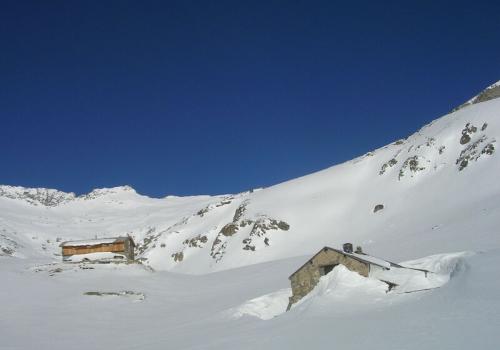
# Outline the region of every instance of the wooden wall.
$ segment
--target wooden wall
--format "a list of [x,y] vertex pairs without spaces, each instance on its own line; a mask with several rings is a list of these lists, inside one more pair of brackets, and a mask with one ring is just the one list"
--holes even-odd
[[63,247],[62,252],[63,256],[64,256],[93,253],[102,252],[124,253],[125,249],[125,242],[117,242],[115,243],[107,244],[103,244],[92,246],[69,246]]

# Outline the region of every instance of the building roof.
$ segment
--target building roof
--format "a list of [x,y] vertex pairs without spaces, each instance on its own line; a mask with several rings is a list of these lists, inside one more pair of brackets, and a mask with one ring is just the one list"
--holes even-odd
[[359,261],[364,263],[381,267],[387,270],[391,267],[401,267],[400,265],[378,258],[368,255],[364,254],[350,253],[346,253],[345,251],[325,246],[312,257],[288,277],[290,278],[298,272],[312,260],[320,253],[327,250],[331,250]]
[[106,238],[93,239],[87,240],[83,240],[67,241],[60,244],[60,247],[68,247],[89,246],[93,246],[106,244],[110,244],[124,242],[128,240],[130,240],[131,241],[133,246],[135,246],[135,244],[133,240],[130,236],[120,236],[122,237]]

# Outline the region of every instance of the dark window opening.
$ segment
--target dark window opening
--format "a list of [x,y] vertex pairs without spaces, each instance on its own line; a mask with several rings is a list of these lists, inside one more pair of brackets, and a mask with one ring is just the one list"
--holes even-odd
[[320,269],[320,275],[323,276],[327,274],[333,270],[338,264],[330,264],[332,265],[328,265],[320,266],[319,271]]

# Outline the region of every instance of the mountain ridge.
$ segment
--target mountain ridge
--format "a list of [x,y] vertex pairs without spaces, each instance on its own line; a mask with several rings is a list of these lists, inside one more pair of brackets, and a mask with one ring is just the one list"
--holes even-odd
[[[10,185],[0,185],[0,197],[4,197],[14,199],[25,199],[29,203],[35,205],[39,204],[51,207],[76,199],[93,199],[104,195],[113,194],[120,192],[132,192],[142,196],[154,199],[162,199],[170,197],[186,197],[184,196],[177,196],[167,195],[163,197],[155,197],[139,194],[131,185],[122,185],[111,187],[96,188],[87,193],[77,195],[73,192],[66,192],[55,188],[33,187],[29,187]],[[464,103],[452,109],[451,113],[475,104],[492,100],[500,97],[500,80],[485,88],[479,93]],[[434,120],[424,126],[416,132],[405,138],[394,142],[391,144],[400,144],[404,142],[413,135],[417,134],[434,123]],[[355,161],[369,155],[374,151],[370,151],[362,155],[344,163]],[[379,149],[384,149],[390,145],[379,147]],[[218,196],[224,195],[220,193]]]
[[478,103],[485,102],[490,100],[495,99],[500,97],[500,80],[490,85],[486,88],[470,99],[464,103],[456,107],[452,110],[452,112],[456,111],[470,105]]
[[[496,175],[500,170],[495,141],[500,137],[500,99],[494,99],[467,106],[433,121],[405,139],[399,140],[354,159],[311,174],[255,191],[215,196],[167,197],[157,199],[139,195],[130,186],[95,190],[84,196],[47,191],[28,193],[26,198],[0,198],[0,245],[12,256],[36,256],[47,259],[59,259],[58,239],[82,239],[130,234],[138,244],[137,253],[141,262],[159,270],[170,270],[186,273],[205,273],[312,253],[324,245],[338,246],[345,241],[351,241],[380,256],[401,260],[442,252],[444,247],[449,251],[459,251],[472,246],[480,250],[499,245],[489,233],[494,229],[490,220],[477,220],[500,212],[500,208],[495,199],[500,190]],[[462,229],[469,226],[477,233],[473,241]],[[40,205],[19,205],[32,200]],[[25,188],[19,187],[17,191],[23,196]]]

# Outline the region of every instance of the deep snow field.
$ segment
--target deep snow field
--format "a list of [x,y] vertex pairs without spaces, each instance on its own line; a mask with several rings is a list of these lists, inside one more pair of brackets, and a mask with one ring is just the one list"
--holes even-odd
[[[336,347],[347,349],[497,349],[500,343],[500,162],[496,143],[500,136],[500,98],[467,105],[423,127],[413,135],[342,164],[274,186],[232,195],[152,198],[138,194],[130,186],[95,190],[83,197],[54,190],[0,186],[0,349],[294,349]],[[399,286],[387,292],[387,285],[374,278],[364,278],[340,265],[323,278],[310,294],[285,313],[290,291],[288,276],[324,246],[340,247],[345,241],[360,245],[370,255],[433,272],[427,276],[398,274]],[[130,235],[137,244],[137,264],[62,263],[59,243],[69,240],[112,237]]]
[[[287,274],[307,258],[294,258],[197,276],[164,272],[153,272],[140,265],[89,265],[92,269],[81,269],[78,264],[63,265],[63,272],[51,272],[59,266],[38,266],[27,260],[22,264],[5,257],[0,259],[0,273],[2,284],[0,291],[1,308],[0,321],[1,349],[300,349],[306,347],[342,347],[348,349],[445,349],[496,348],[500,341],[500,284],[499,280],[500,250],[472,254],[463,253],[423,259],[419,265],[438,270],[444,284],[440,288],[414,293],[386,292],[377,280],[366,279],[354,273],[337,268],[324,278],[311,296],[284,314],[289,293]],[[114,292],[127,291],[137,294],[111,296],[83,295],[87,292]]]

